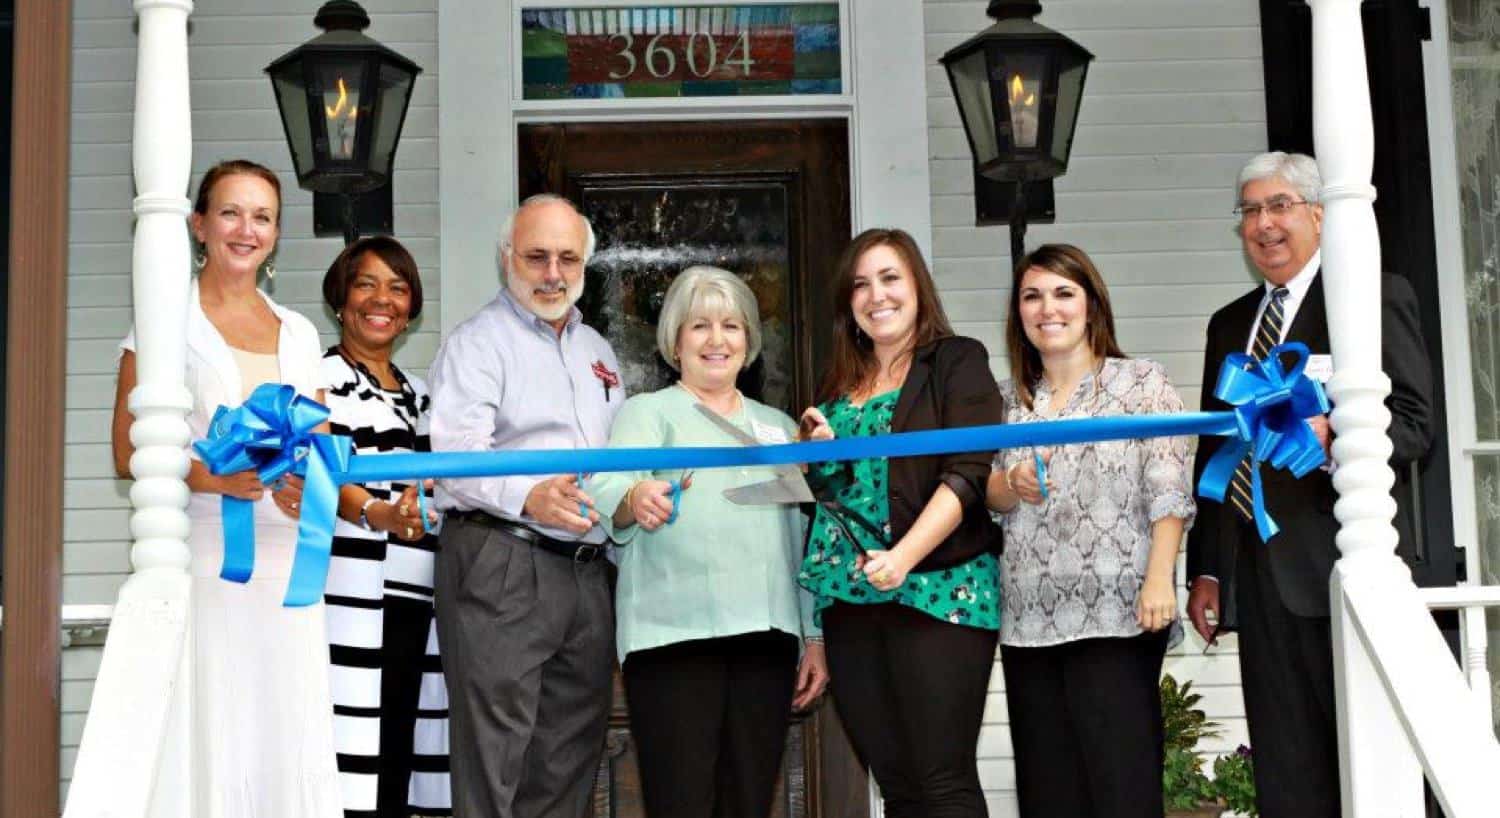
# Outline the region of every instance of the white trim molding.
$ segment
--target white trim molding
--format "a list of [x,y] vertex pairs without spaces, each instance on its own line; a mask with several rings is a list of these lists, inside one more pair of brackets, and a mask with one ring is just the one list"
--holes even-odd
[[[804,98],[754,97],[711,99],[521,101],[520,96],[520,10],[584,4],[562,0],[444,0],[439,9],[439,104],[442,117],[439,140],[441,327],[445,333],[492,297],[500,281],[495,265],[496,232],[507,212],[517,204],[516,126],[522,122],[587,121],[669,121],[696,118],[730,119],[823,116],[848,118],[850,125],[852,227],[897,226],[909,231],[929,257],[932,249],[922,4],[884,0],[840,0],[845,93]],[[602,7],[643,6],[649,3],[609,0],[587,4]],[[784,0],[738,0],[742,3],[788,2]]]

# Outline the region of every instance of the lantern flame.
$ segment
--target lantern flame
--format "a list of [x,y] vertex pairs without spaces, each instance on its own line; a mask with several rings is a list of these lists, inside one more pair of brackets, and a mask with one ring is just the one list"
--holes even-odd
[[1018,73],[1013,75],[1009,90],[1009,101],[1013,104],[1019,102],[1022,106],[1030,107],[1036,105],[1036,97],[1034,92],[1030,93],[1025,92],[1021,76]]
[[[343,112],[348,100],[348,95],[343,78],[339,77],[337,81],[338,93],[338,97],[335,105],[331,107],[325,105],[325,111],[328,118],[333,119],[337,117]],[[350,110],[348,116],[353,119],[354,111]]]

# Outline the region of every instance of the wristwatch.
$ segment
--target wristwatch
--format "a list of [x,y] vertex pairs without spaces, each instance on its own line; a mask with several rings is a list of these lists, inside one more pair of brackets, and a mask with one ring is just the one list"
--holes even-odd
[[371,531],[375,530],[368,519],[367,512],[370,507],[378,501],[377,497],[371,496],[362,504],[357,521],[360,526]]

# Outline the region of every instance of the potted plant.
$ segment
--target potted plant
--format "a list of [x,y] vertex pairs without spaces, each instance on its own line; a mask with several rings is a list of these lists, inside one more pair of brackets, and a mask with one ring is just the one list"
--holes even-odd
[[1250,748],[1242,744],[1230,755],[1221,756],[1214,761],[1214,789],[1221,802],[1234,813],[1254,818],[1258,816],[1255,800],[1255,788],[1253,774],[1253,760]]
[[1214,784],[1203,771],[1203,760],[1195,750],[1200,739],[1219,735],[1218,724],[1208,720],[1203,710],[1196,707],[1202,696],[1191,691],[1192,682],[1179,683],[1169,674],[1165,674],[1160,683],[1165,749],[1163,776],[1163,792],[1167,818],[1219,818],[1225,806],[1218,800]]

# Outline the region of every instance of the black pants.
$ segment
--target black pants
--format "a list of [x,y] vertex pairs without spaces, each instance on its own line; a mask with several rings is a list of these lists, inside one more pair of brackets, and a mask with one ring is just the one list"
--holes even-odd
[[380,753],[377,793],[377,814],[383,817],[403,818],[412,814],[409,797],[411,777],[415,767],[414,740],[423,673],[428,670],[426,652],[430,626],[433,616],[433,603],[413,598],[386,596],[384,602],[381,691],[382,712],[379,743]]
[[1167,641],[1167,631],[1126,638],[1096,638],[1036,648],[1002,646],[1001,653],[1015,762],[1020,814],[1025,818],[1158,818],[1164,813],[1162,783],[1164,747],[1158,683]]
[[1258,808],[1262,818],[1338,818],[1341,814],[1337,729],[1330,618],[1297,616],[1284,606],[1272,576],[1264,544],[1247,537],[1236,561],[1235,592],[1239,615],[1240,668],[1250,741],[1255,751],[1254,764]]
[[770,813],[791,710],[799,648],[797,637],[778,630],[727,637],[690,641],[630,653],[623,667],[632,734],[637,748],[644,802],[649,818],[764,818]]
[[834,604],[822,614],[832,695],[838,713],[857,753],[870,769],[881,790],[887,818],[969,818],[988,815],[977,771],[976,748],[998,636],[994,631],[947,623],[911,608],[894,603],[867,605]]

